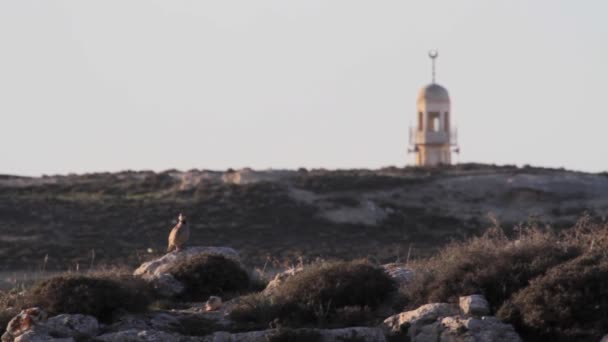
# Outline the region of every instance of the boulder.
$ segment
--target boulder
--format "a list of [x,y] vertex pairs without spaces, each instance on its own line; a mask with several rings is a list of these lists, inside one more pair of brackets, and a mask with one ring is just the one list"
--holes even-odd
[[145,280],[151,282],[160,294],[168,297],[178,295],[185,289],[184,285],[174,278],[168,271],[175,265],[183,261],[202,254],[207,254],[220,255],[232,260],[240,264],[240,258],[238,252],[231,248],[227,247],[209,247],[195,246],[193,247],[188,247],[182,250],[170,252],[159,258],[143,263],[140,267],[135,270],[133,274],[140,277]]
[[437,321],[441,317],[457,315],[459,311],[454,305],[446,303],[433,303],[424,305],[414,310],[409,311],[394,315],[384,320],[383,324],[390,332],[398,332],[414,329]]
[[481,316],[490,315],[490,307],[488,302],[484,296],[475,294],[475,295],[465,296],[459,297],[459,304],[461,311],[464,315]]
[[414,271],[408,268],[404,264],[398,263],[391,263],[382,265],[382,267],[391,278],[399,285],[405,285],[409,283],[413,280],[414,276]]
[[87,315],[77,314],[63,314],[49,318],[46,312],[38,308],[30,308],[22,311],[10,321],[7,327],[7,331],[2,335],[2,342],[24,342],[28,341],[32,342],[45,341],[62,341],[66,342],[93,338],[99,332],[99,324],[96,318]]
[[510,324],[503,323],[496,317],[485,316],[481,318],[469,317],[456,316],[452,317],[446,317],[441,320],[441,333],[439,341],[462,342],[468,341],[485,342],[519,342],[522,340]]
[[385,320],[383,326],[388,335],[414,342],[425,342],[429,341],[438,342],[467,342],[471,341],[480,342],[521,342],[520,338],[511,325],[502,322],[495,317],[486,316],[480,317],[473,317],[468,314],[461,314],[455,305],[444,303],[425,304],[417,309],[392,316]]

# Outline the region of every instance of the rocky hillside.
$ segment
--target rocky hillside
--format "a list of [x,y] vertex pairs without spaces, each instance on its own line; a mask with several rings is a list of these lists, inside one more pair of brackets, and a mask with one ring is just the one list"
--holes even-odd
[[433,169],[409,168],[388,168],[376,170],[337,170],[258,171],[248,170],[219,172],[209,171],[124,172],[30,178],[0,175],[0,271],[23,270],[64,270],[108,263],[134,265],[164,252],[168,234],[179,212],[183,212],[191,219],[191,245],[230,246],[238,250],[247,264],[262,266],[268,260],[275,262],[295,262],[300,257],[310,260],[320,256],[326,258],[347,258],[368,257],[383,262],[406,258],[408,252],[414,257],[426,255],[449,240],[478,234],[490,225],[489,216],[495,217],[507,229],[530,219],[548,223],[557,228],[571,226],[584,211],[601,218],[608,213],[608,176],[551,169],[504,167],[467,164]]

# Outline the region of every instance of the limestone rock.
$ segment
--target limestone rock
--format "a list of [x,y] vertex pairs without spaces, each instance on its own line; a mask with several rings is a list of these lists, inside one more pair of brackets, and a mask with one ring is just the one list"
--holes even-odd
[[484,316],[481,319],[472,317],[455,316],[443,318],[441,322],[441,331],[440,341],[461,342],[469,341],[482,342],[520,342],[521,339],[512,326],[502,322],[495,317]]
[[87,315],[77,314],[64,314],[52,317],[47,319],[48,315],[42,310],[38,308],[30,308],[22,311],[8,323],[7,330],[2,337],[2,342],[26,342],[59,341],[66,342],[92,338],[99,332],[99,324],[96,318]]
[[414,274],[413,270],[407,268],[404,264],[398,263],[390,263],[381,266],[389,276],[399,285],[405,285],[409,283],[413,280]]
[[184,286],[171,275],[168,272],[173,266],[183,261],[199,255],[205,254],[220,255],[232,260],[240,264],[240,259],[239,255],[234,249],[227,247],[209,247],[195,246],[186,248],[182,250],[168,253],[163,256],[145,263],[135,270],[133,274],[142,278],[152,283],[159,293],[166,296],[173,296],[179,294],[184,290]]
[[490,314],[490,307],[487,301],[484,296],[475,294],[475,295],[465,296],[459,297],[459,305],[461,310],[464,315],[483,316]]
[[80,314],[63,314],[49,318],[43,325],[50,330],[55,335],[71,336],[78,339],[97,335],[99,328],[99,324],[96,318],[92,316]]
[[405,312],[391,316],[384,321],[384,326],[392,332],[398,332],[406,330],[413,326],[414,328],[435,322],[441,317],[456,315],[458,314],[458,309],[453,305],[446,303],[433,303],[424,305],[414,310]]
[[417,309],[392,316],[386,319],[383,326],[389,335],[409,341],[416,342],[489,342],[493,341],[500,342],[521,342],[520,338],[511,325],[502,322],[495,317],[486,316],[480,317],[473,317],[459,313],[459,309],[454,305],[443,303],[425,304]]

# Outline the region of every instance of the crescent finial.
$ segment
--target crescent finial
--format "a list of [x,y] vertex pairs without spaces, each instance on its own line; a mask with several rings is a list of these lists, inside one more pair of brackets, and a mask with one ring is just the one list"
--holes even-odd
[[428,54],[431,59],[434,59],[438,57],[438,50],[434,49],[433,49],[429,51]]

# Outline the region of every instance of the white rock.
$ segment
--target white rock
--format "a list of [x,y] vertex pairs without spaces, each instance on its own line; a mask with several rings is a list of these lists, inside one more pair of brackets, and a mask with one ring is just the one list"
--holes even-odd
[[414,271],[408,268],[404,264],[398,263],[389,263],[382,266],[386,273],[399,285],[405,285],[409,283],[413,280],[414,276]]
[[489,342],[493,341],[500,342],[521,342],[520,338],[511,325],[502,322],[495,317],[485,316],[481,318],[460,315],[457,307],[444,303],[435,303],[421,306],[417,309],[389,317],[384,322],[384,327],[390,335],[397,335],[397,338],[414,342]]
[[459,305],[461,310],[464,315],[481,316],[490,315],[490,307],[487,301],[484,296],[475,294],[475,295],[465,296],[459,297]]
[[453,305],[445,303],[433,303],[424,305],[414,310],[409,311],[394,315],[384,320],[383,325],[392,332],[400,332],[409,328],[419,326],[436,322],[439,318],[458,314],[458,309]]
[[166,254],[163,256],[145,263],[135,270],[133,274],[142,278],[147,281],[151,282],[160,294],[167,296],[173,296],[181,293],[185,287],[170,274],[168,272],[174,265],[199,255],[207,254],[220,255],[232,260],[240,264],[240,259],[239,255],[234,249],[227,247],[207,247],[196,246],[192,247],[188,247],[178,252],[174,251]]
[[443,318],[441,322],[442,331],[439,341],[462,342],[466,341],[485,342],[520,342],[521,339],[512,326],[502,322],[495,317],[487,317],[480,318],[457,316]]
[[1,337],[2,342],[10,342],[14,340],[18,337],[34,329],[38,323],[46,319],[48,315],[45,311],[36,307],[23,310],[17,315],[8,322],[5,333]]
[[97,334],[99,329],[99,324],[96,318],[87,315],[77,314],[64,314],[52,317],[47,319],[48,315],[42,310],[38,308],[30,308],[22,311],[8,323],[7,330],[2,337],[3,342],[19,341],[24,342],[53,341],[63,341],[65,342],[91,338]]

